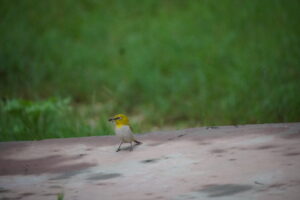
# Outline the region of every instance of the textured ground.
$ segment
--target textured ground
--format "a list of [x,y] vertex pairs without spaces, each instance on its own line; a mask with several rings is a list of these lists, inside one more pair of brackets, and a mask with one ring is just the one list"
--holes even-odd
[[198,128],[169,132],[160,132],[144,134],[136,136],[143,144],[135,147],[132,152],[128,151],[127,144],[121,152],[115,152],[118,144],[118,139],[112,136],[106,136],[64,139],[54,139],[41,141],[0,143],[0,199],[20,199],[25,200],[56,199],[58,193],[64,193],[64,200],[126,199],[131,200],[154,199],[172,199],[176,200],[185,199],[268,199],[272,200],[293,199],[300,200],[300,123],[289,123],[285,124],[273,124]]

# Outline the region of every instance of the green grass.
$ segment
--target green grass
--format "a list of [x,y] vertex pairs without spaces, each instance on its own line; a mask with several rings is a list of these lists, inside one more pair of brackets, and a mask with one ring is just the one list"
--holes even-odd
[[[107,135],[112,133],[112,127],[106,122],[107,120],[104,116],[97,119],[94,118],[94,124],[90,124],[85,118],[81,117],[81,115],[78,111],[74,110],[70,104],[69,99],[61,99],[53,98],[47,100],[34,102],[26,100],[14,99],[1,104],[0,109],[0,141],[19,140],[38,140],[48,138],[54,138],[75,137],[97,135]],[[88,113],[85,113],[85,117],[87,117]]]
[[61,193],[57,194],[57,200],[63,200],[64,198],[64,193]]
[[[156,1],[152,0],[142,1],[133,0],[123,1],[94,0],[76,1],[67,0],[59,1],[48,1],[26,0],[16,2],[7,0],[0,2],[0,96],[7,98],[10,103],[21,98],[36,102],[47,102],[54,97],[61,99],[70,98],[71,111],[62,111],[68,117],[52,116],[52,124],[36,121],[25,130],[13,134],[9,131],[20,122],[20,118],[3,111],[1,117],[1,134],[2,140],[38,139],[52,137],[63,137],[106,134],[111,132],[111,126],[104,120],[112,115],[118,113],[125,113],[132,117],[137,131],[141,132],[168,127],[175,128],[182,128],[195,126],[300,121],[300,65],[300,13],[300,2],[296,0],[263,0],[241,1],[235,0],[213,1],[208,0],[198,1]],[[30,117],[25,114],[21,117],[25,119]]]

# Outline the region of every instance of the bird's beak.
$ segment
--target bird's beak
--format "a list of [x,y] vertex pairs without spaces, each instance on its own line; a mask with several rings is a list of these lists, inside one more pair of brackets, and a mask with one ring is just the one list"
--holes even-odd
[[109,122],[114,121],[120,119],[120,117],[115,117],[117,118],[111,118],[107,121],[111,121]]
[[108,121],[112,122],[114,119],[115,118],[112,118],[108,119]]

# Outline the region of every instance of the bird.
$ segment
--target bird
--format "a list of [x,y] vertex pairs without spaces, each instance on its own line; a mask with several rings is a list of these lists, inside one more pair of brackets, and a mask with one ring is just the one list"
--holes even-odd
[[119,137],[121,141],[119,146],[116,151],[117,152],[121,150],[121,145],[124,143],[130,143],[131,146],[130,151],[134,150],[132,144],[133,142],[139,145],[143,143],[135,139],[130,126],[128,117],[126,115],[122,114],[118,114],[116,115],[109,119],[110,122],[114,122],[115,126],[115,134]]

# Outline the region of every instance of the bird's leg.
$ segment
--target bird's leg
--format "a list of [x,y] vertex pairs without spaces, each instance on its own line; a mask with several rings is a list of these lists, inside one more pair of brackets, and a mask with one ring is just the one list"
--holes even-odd
[[123,142],[122,140],[117,150],[116,151],[116,152],[120,151],[120,148],[123,143]]
[[130,151],[134,150],[133,149],[133,146],[131,141],[130,144],[131,146]]

